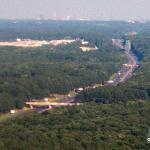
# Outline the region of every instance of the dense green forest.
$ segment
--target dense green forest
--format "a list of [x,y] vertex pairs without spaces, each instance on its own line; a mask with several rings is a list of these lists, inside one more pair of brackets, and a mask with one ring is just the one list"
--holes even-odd
[[[4,47],[0,47],[0,87],[1,91],[0,100],[0,111],[6,111],[14,107],[16,102],[17,108],[22,106],[23,101],[32,98],[40,98],[48,96],[51,93],[57,93],[64,94],[75,88],[87,86],[96,83],[100,83],[108,79],[111,74],[119,69],[124,60],[124,57],[120,57],[122,53],[113,49],[107,51],[107,48],[105,48],[106,51],[99,49],[98,51],[94,52],[85,53],[78,49],[73,46],[67,46],[63,47],[59,47],[52,50],[48,47],[44,47],[33,49],[26,49],[11,47],[12,48]],[[8,107],[4,106],[8,105]]]
[[98,35],[105,34],[109,35],[110,38],[118,38],[123,36],[126,32],[135,31],[139,31],[150,28],[150,23],[142,24],[143,23],[130,24],[126,22],[107,21],[55,21],[47,20],[43,21],[33,20],[28,21],[26,20],[14,20],[16,21],[10,20],[1,20],[0,23],[0,39],[1,41],[16,40],[16,38],[24,38],[39,39],[43,40],[44,39],[49,40],[53,39],[64,38],[64,36],[70,36],[74,38],[79,37],[85,37],[92,40],[94,37],[98,38],[97,34]]
[[122,86],[119,86],[115,87],[104,87],[93,89],[89,89],[84,91],[80,93],[76,96],[76,100],[80,102],[87,102],[94,101],[98,103],[117,103],[121,101],[124,102],[131,100],[148,100],[150,97],[148,92],[142,89],[131,88]]
[[93,103],[81,106],[66,107],[49,111],[42,114],[32,113],[26,114],[26,116],[20,116],[19,118],[10,120],[0,125],[0,149],[3,150],[102,150],[128,150],[148,150],[149,146],[147,143],[147,139],[150,133],[148,132],[150,123],[150,103],[145,101],[146,102],[131,102],[129,103],[111,104],[95,104]]
[[120,86],[114,87],[104,87],[96,89],[91,89],[81,92],[79,95],[78,94],[76,99],[79,101],[93,101],[105,103],[109,103],[123,101],[133,100],[137,100],[141,99],[142,100],[146,100],[150,99],[150,75],[149,77],[150,71],[149,73],[150,67],[150,44],[149,46],[150,38],[150,32],[149,30],[147,31],[139,32],[137,36],[135,37],[126,37],[132,41],[132,50],[138,58],[139,60],[140,67],[137,69],[136,70],[133,75],[132,78],[125,83],[118,85]]
[[104,87],[93,89],[89,89],[82,92],[77,95],[76,100],[84,103],[79,106],[56,108],[41,114],[34,112],[29,112],[11,119],[0,122],[0,150],[91,150],[149,150],[149,145],[146,140],[150,135],[150,75],[150,23],[142,24],[138,23],[130,24],[123,22],[57,22],[42,22],[29,21],[31,22],[17,21],[20,23],[14,23],[3,20],[0,24],[0,40],[13,40],[19,37],[23,38],[42,39],[57,39],[66,37],[73,38],[83,38],[90,41],[91,46],[97,45],[99,49],[96,51],[84,53],[79,48],[79,42],[66,46],[45,46],[37,48],[0,47],[0,112],[6,112],[13,108],[22,108],[25,101],[31,98],[39,98],[44,97],[52,93],[58,93],[63,94],[77,87],[85,87],[85,86],[103,82],[109,78],[114,72],[118,71],[122,64],[127,61],[122,52],[111,44],[111,38],[119,38],[127,32],[133,31],[137,31],[139,35],[126,37],[132,41],[132,51],[135,53],[139,60],[140,67],[136,69],[132,77],[126,83],[113,87]]
[[[127,32],[134,31],[132,30],[139,32],[137,37],[129,37],[133,44],[132,47],[133,52],[136,54],[140,61],[140,67],[136,72],[136,73],[130,81],[123,85],[121,85],[121,90],[117,87],[100,89],[101,95],[95,95],[95,100],[104,102],[105,98],[103,95],[106,95],[106,101],[115,101],[121,100],[144,99],[148,99],[150,91],[148,85],[146,88],[145,86],[149,77],[140,78],[142,73],[145,76],[144,70],[147,71],[149,59],[148,53],[149,47],[149,37],[148,32],[150,28],[149,23],[145,24],[136,23],[134,25],[123,22],[78,22],[72,21],[68,22],[58,21],[45,21],[41,22],[37,21],[23,21],[17,20],[15,23],[11,21],[0,21],[0,40],[4,41],[8,40],[11,41],[17,38],[28,38],[41,40],[45,39],[46,40],[66,38],[82,38],[89,41],[91,46],[97,46],[99,51],[84,53],[80,51],[78,42],[67,46],[59,46],[55,47],[51,46],[45,46],[38,48],[27,48],[5,47],[0,47],[0,91],[1,89],[0,98],[0,112],[6,112],[13,108],[22,108],[25,101],[31,98],[40,98],[45,97],[52,93],[57,93],[64,94],[75,88],[88,86],[96,83],[100,83],[108,80],[108,79],[114,72],[118,71],[121,66],[126,60],[122,52],[111,44],[111,38],[119,38]],[[84,98],[82,92],[78,97],[79,101],[81,96],[85,100],[90,101],[88,97]],[[108,100],[108,95],[112,97]],[[94,93],[93,89],[91,93]],[[101,93],[101,90],[105,92]],[[139,80],[146,80],[142,81]]]
[[[34,98],[38,99],[46,97],[50,94],[54,93],[65,94],[74,89],[75,88],[83,87],[91,85],[95,83],[101,83],[108,80],[111,75],[115,72],[118,71],[121,66],[126,60],[124,54],[118,49],[112,45],[110,36],[112,31],[109,34],[107,30],[101,31],[101,28],[95,28],[95,26],[84,23],[76,23],[75,25],[72,23],[68,24],[60,23],[60,24],[64,29],[63,37],[60,37],[58,33],[55,28],[55,22],[48,24],[50,26],[39,25],[35,28],[39,28],[41,26],[40,32],[37,32],[38,36],[30,31],[30,38],[42,36],[46,40],[48,29],[49,26],[54,30],[54,34],[56,31],[56,35],[49,33],[49,37],[54,38],[65,38],[68,34],[69,38],[81,38],[85,39],[89,41],[91,46],[98,46],[98,51],[89,52],[85,53],[80,50],[80,41],[70,45],[52,46],[44,46],[37,48],[29,48],[7,47],[0,47],[0,92],[0,112],[6,112],[14,108],[22,108],[24,104],[24,101]],[[4,29],[3,34],[10,40],[14,39],[16,34],[18,38],[23,37],[17,33],[20,32],[23,36],[24,34],[23,38],[28,38],[24,36],[29,32],[29,29],[34,32],[34,27],[33,27],[32,23],[26,23],[26,31],[23,23],[16,25],[7,25],[9,30],[5,29],[5,27],[1,22],[0,28]],[[73,29],[79,24],[79,28],[74,31]],[[14,37],[9,39],[10,32]],[[84,25],[88,29],[83,29]],[[97,32],[98,30],[102,32]],[[22,29],[24,31],[20,31]],[[43,28],[43,32],[41,31]]]

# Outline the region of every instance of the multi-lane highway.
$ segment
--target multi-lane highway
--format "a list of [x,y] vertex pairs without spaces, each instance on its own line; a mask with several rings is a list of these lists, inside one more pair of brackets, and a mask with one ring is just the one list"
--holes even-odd
[[[126,81],[132,76],[133,72],[138,66],[138,62],[136,56],[132,53],[131,48],[131,46],[126,46],[125,44],[124,52],[127,57],[128,61],[127,64],[123,64],[121,68],[115,75],[111,81],[109,81],[104,85],[102,86],[117,86],[117,85]],[[81,105],[77,103],[74,103],[75,99],[75,95],[78,93],[74,94],[74,96],[68,96],[62,101],[63,100],[59,101],[58,101],[54,103],[53,101],[53,103],[47,102],[38,102],[40,101],[32,102],[26,102],[27,105],[31,105],[30,106],[31,109],[35,108],[35,109],[39,110],[39,107],[42,108],[42,111],[49,109],[51,109],[53,107],[69,106],[76,105]],[[119,47],[122,47],[122,45],[119,45]],[[129,43],[131,41],[128,41],[128,45]],[[118,42],[116,45],[118,46]],[[91,87],[91,88],[95,88],[93,87],[95,86]],[[40,111],[41,113],[41,108]],[[46,105],[46,109],[45,107]]]
[[126,55],[128,59],[128,63],[127,64],[123,64],[122,68],[117,72],[113,79],[106,84],[108,86],[115,86],[119,84],[120,83],[122,83],[129,79],[132,75],[134,70],[138,67],[138,62],[136,56],[132,53],[131,49],[126,49],[125,47],[125,55]]

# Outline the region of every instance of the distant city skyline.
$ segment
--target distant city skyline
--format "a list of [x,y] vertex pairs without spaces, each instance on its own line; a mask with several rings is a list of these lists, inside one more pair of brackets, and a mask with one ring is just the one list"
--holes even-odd
[[54,19],[77,20],[81,19],[98,20],[150,20],[150,16],[149,12],[150,6],[150,1],[148,0],[126,0],[124,1],[118,0],[67,0],[16,0],[0,0],[1,5],[0,6],[0,19]]

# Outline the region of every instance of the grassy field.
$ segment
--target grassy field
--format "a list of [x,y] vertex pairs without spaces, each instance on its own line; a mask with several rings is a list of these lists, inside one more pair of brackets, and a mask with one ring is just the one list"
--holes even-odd
[[11,112],[7,113],[0,114],[0,123],[8,120],[12,118],[15,118],[26,114],[32,111],[28,108],[26,107],[24,107],[24,108],[20,110],[16,110],[16,113],[14,114],[9,113]]

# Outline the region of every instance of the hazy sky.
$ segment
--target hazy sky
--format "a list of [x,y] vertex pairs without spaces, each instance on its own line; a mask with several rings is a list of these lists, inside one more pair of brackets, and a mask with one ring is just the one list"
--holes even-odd
[[61,18],[81,18],[96,19],[100,20],[109,19],[119,20],[130,19],[137,19],[150,20],[150,0],[0,0],[0,18],[4,18],[11,19],[20,18],[24,19],[33,18],[38,18],[38,16],[44,17],[45,19],[54,18],[58,19]]

